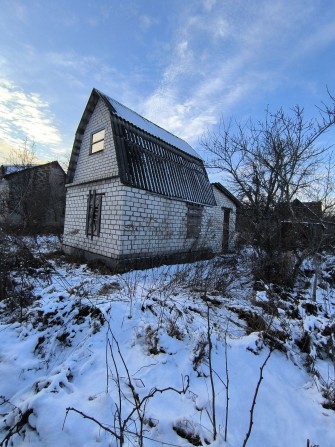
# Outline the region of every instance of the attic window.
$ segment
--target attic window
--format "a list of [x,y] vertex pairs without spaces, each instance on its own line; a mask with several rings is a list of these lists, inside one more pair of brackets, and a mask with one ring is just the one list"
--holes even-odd
[[104,149],[105,129],[103,129],[101,130],[96,132],[91,135],[91,153],[95,153],[103,150]]
[[87,205],[86,229],[86,236],[91,236],[91,239],[93,239],[93,236],[99,236],[100,232],[101,213],[102,195],[104,194],[97,194],[95,190],[91,191],[90,189]]
[[203,207],[201,205],[191,204],[189,203],[187,206],[187,238],[191,238],[195,239],[199,238],[201,230],[201,223]]

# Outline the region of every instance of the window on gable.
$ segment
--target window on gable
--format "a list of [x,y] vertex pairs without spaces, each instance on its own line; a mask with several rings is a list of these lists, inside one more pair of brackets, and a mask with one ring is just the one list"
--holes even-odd
[[201,222],[202,216],[203,206],[194,204],[188,204],[187,207],[188,207],[187,212],[187,233],[186,237],[188,238],[192,238],[196,239],[199,238],[201,230]]
[[100,232],[101,213],[102,197],[103,194],[97,194],[95,190],[91,191],[90,189],[89,193],[87,205],[86,229],[86,236],[91,236],[91,239],[93,239],[93,236],[99,236]]
[[91,153],[95,153],[103,150],[104,149],[105,129],[103,129],[99,131],[92,134],[91,139]]

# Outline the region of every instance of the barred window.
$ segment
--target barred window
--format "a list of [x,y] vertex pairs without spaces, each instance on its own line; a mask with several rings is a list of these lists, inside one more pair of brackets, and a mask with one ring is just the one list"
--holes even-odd
[[203,207],[200,205],[192,204],[188,204],[187,207],[188,207],[187,214],[187,238],[192,238],[196,239],[199,238],[201,230],[201,224]]
[[103,150],[104,149],[105,129],[103,129],[99,131],[92,134],[91,137],[91,153],[95,153]]
[[90,189],[89,193],[87,205],[86,229],[86,236],[91,236],[92,240],[94,236],[99,236],[100,232],[101,212],[102,198],[103,194],[97,194],[95,190],[91,191]]

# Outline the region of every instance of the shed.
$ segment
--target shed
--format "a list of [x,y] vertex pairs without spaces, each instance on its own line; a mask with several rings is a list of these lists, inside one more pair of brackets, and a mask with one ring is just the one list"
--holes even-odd
[[35,165],[4,165],[0,166],[0,222],[10,228],[21,229],[29,231],[62,231],[64,219],[65,195],[65,179],[66,175],[64,171],[57,161],[53,161],[45,164]]

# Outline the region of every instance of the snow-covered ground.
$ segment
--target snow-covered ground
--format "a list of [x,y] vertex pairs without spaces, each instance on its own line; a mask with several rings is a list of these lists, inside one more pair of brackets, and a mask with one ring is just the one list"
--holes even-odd
[[[118,446],[123,426],[124,446],[139,445],[137,434],[142,433],[144,446],[175,446],[202,445],[242,447],[250,422],[250,413],[258,382],[260,384],[253,414],[253,426],[247,445],[251,447],[306,447],[308,438],[311,446],[329,447],[335,445],[335,411],[324,407],[335,406],[334,377],[334,279],[334,259],[329,256],[323,260],[323,273],[319,280],[316,303],[310,300],[314,274],[306,265],[306,279],[299,289],[287,291],[264,285],[254,288],[247,257],[230,257],[186,265],[167,266],[115,275],[77,263],[69,263],[59,254],[50,255],[45,241],[40,240],[45,264],[31,269],[29,278],[35,298],[23,311],[23,315],[6,301],[0,303],[1,320],[0,333],[0,446],[63,447]],[[213,398],[209,361],[212,365],[217,440],[213,442]],[[271,353],[264,367],[260,382],[260,369]],[[209,356],[209,339],[213,348]],[[17,273],[16,282],[23,278]]]

